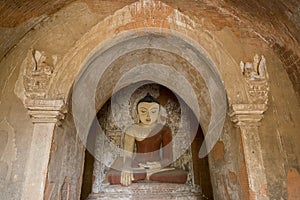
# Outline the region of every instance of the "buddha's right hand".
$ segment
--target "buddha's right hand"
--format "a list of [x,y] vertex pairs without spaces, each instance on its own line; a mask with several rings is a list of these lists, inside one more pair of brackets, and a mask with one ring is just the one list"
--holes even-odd
[[132,170],[122,170],[121,175],[121,181],[120,181],[122,185],[127,186],[131,185],[131,184],[134,179]]

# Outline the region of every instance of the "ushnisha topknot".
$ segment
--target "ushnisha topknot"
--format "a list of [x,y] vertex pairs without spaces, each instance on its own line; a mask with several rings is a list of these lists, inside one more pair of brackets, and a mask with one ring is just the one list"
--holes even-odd
[[152,103],[156,103],[160,105],[159,101],[151,95],[149,94],[151,93],[147,93],[147,95],[138,101],[137,106],[141,103],[143,102]]

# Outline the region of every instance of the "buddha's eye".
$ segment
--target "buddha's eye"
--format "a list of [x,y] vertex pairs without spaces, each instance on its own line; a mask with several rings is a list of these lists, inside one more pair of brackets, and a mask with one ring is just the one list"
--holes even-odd
[[156,111],[158,110],[151,110],[151,114],[152,112],[153,114],[158,112]]
[[141,113],[144,114],[148,111],[145,110],[140,110]]

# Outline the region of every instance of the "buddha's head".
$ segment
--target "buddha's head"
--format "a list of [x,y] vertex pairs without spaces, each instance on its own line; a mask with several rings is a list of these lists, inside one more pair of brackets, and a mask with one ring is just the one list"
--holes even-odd
[[137,112],[139,119],[140,122],[145,125],[150,125],[158,121],[160,110],[160,103],[152,96],[149,93],[137,103]]

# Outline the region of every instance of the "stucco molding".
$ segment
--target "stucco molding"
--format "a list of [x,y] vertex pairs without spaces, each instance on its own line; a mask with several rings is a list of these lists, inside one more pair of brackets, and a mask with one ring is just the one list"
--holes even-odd
[[230,110],[229,116],[231,117],[231,121],[236,125],[238,126],[247,125],[254,125],[254,124],[258,126],[263,118],[263,115],[264,113],[267,109],[267,105],[265,104],[233,104],[231,107],[231,112]]
[[267,109],[267,104],[253,104],[237,104],[231,105],[231,110],[229,114],[231,120],[239,131],[241,136],[243,155],[245,160],[246,168],[248,176],[249,191],[252,191],[253,193],[249,192],[249,196],[254,199],[261,199],[268,200],[269,198],[267,194],[267,187],[266,174],[264,164],[260,139],[259,134],[259,126],[264,115],[264,113]]
[[33,123],[56,123],[59,125],[61,120],[63,120],[67,111],[66,108],[65,104],[63,100],[52,100],[46,99],[42,100],[32,99],[25,99],[24,104],[24,105],[28,110],[28,114],[29,114],[31,118]]

